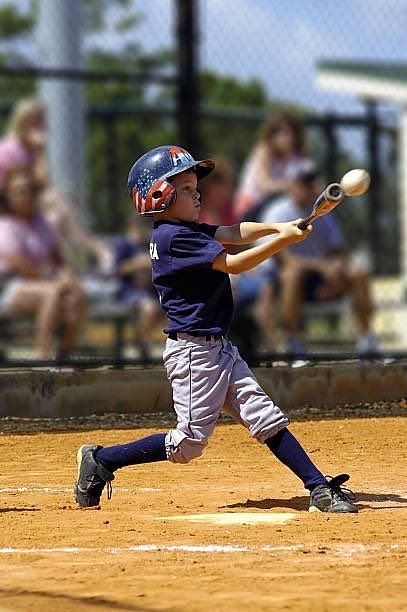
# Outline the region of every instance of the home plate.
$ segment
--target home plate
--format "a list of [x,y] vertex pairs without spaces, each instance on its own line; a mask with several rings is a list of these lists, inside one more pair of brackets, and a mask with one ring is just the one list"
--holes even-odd
[[181,515],[157,517],[162,520],[187,521],[197,523],[205,523],[221,525],[239,524],[254,525],[261,523],[270,523],[278,525],[284,524],[297,516],[295,513],[273,513],[269,512],[265,513],[234,513],[229,513],[206,514],[186,515]]

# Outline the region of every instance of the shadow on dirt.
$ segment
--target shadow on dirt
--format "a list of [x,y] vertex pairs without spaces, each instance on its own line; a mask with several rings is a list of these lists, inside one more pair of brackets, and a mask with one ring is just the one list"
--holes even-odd
[[[75,609],[88,610],[95,608],[106,610],[119,610],[133,612],[148,612],[149,608],[128,604],[124,604],[100,597],[84,597],[66,594],[67,593],[55,593],[42,591],[19,589],[2,589],[0,591],[0,600],[12,598],[19,605],[24,605],[24,601],[27,597],[27,602],[34,603],[37,605],[42,603],[44,610],[57,610],[56,606],[71,604],[75,606]],[[23,609],[29,609],[27,606]],[[64,607],[63,609],[69,609]]]
[[18,507],[8,507],[4,508],[0,508],[0,515],[1,513],[14,512],[36,512],[41,510],[40,508],[36,508],[30,507],[32,508]]
[[[402,508],[407,506],[407,498],[397,494],[371,494],[360,492],[355,493],[357,502],[360,509],[365,508],[369,508],[374,510]],[[389,502],[393,502],[398,505],[385,505],[381,506],[359,503],[362,502],[374,502],[378,503]]]
[[[287,508],[299,511],[308,510],[309,504],[309,496],[296,496],[288,499],[275,499],[271,498],[259,500],[255,500],[247,499],[246,502],[239,502],[223,506],[219,506],[219,509],[232,508],[256,508],[264,510],[271,510],[277,508]],[[372,494],[360,492],[354,492],[355,502],[359,509],[369,508],[373,510],[392,509],[407,507],[407,497],[395,494]],[[385,502],[392,502],[398,505],[384,505],[380,506],[374,505],[370,503],[382,503]],[[359,502],[371,502],[365,504]]]

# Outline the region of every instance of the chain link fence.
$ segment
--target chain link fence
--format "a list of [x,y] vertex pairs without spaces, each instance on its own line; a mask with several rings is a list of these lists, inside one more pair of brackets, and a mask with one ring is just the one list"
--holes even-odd
[[[407,52],[402,44],[407,18],[407,8],[403,2],[345,0],[341,3],[261,0],[150,0],[147,4],[134,0],[76,0],[67,4],[61,0],[0,2],[0,146],[0,171],[3,157],[1,143],[10,136],[10,121],[18,101],[27,98],[42,98],[47,116],[43,154],[47,153],[46,187],[60,195],[42,210],[59,233],[64,256],[85,289],[89,319],[68,354],[88,358],[159,360],[164,338],[159,314],[150,321],[139,307],[119,300],[121,277],[114,262],[117,240],[127,238],[130,209],[126,186],[128,169],[136,158],[155,145],[176,142],[191,149],[198,156],[213,156],[232,172],[234,193],[227,196],[233,209],[247,159],[260,141],[263,122],[287,110],[305,125],[305,156],[314,159],[321,184],[337,180],[350,168],[367,168],[372,174],[372,187],[365,196],[346,201],[336,212],[345,238],[349,261],[367,274],[374,311],[350,286],[330,299],[320,299],[317,290],[303,306],[297,322],[290,328],[281,305],[281,286],[277,287],[273,312],[277,330],[274,345],[265,343],[264,322],[255,314],[262,285],[254,283],[248,299],[237,306],[238,318],[231,331],[247,356],[283,353],[287,359],[295,358],[286,337],[297,334],[308,356],[355,355],[355,343],[371,332],[383,352],[388,355],[405,351],[406,291],[405,235],[407,204],[402,170],[403,152],[403,94],[407,77]],[[38,306],[28,313],[3,300],[1,342],[4,360],[47,357],[47,351],[39,352]],[[52,325],[52,357],[63,336],[64,320]],[[18,274],[3,264],[3,295]],[[137,230],[140,241],[147,240],[144,225]],[[136,279],[135,288],[145,292],[144,280]],[[82,131],[72,134],[79,117]],[[37,149],[31,157],[41,157]]]

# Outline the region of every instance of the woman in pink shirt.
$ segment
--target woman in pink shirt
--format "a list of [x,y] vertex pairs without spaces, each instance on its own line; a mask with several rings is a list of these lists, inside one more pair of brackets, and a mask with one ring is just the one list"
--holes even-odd
[[5,138],[0,139],[0,191],[7,174],[12,168],[25,166],[31,170],[37,183],[43,188],[39,204],[43,213],[58,235],[61,246],[73,245],[76,254],[80,250],[84,250],[94,255],[103,268],[110,259],[110,254],[106,245],[89,231],[81,221],[80,211],[77,205],[64,196],[59,186],[56,188],[50,185],[46,155],[47,124],[45,107],[40,100],[27,98],[18,101],[12,111],[7,125]]
[[291,113],[285,111],[266,121],[262,128],[260,141],[253,149],[243,168],[242,175],[236,198],[235,211],[237,218],[241,219],[267,198],[279,193],[286,192],[288,188],[287,172],[293,163],[297,162],[304,156],[305,142],[304,126],[301,120]]
[[1,309],[11,314],[31,314],[37,317],[36,344],[39,359],[48,359],[52,357],[52,342],[55,330],[63,329],[57,353],[60,357],[66,356],[70,353],[86,314],[86,297],[81,287],[68,270],[63,268],[58,248],[58,239],[53,229],[37,210],[38,188],[33,172],[24,168],[14,168],[6,174],[3,184],[3,196],[4,212],[0,217],[0,275],[2,287],[0,302]]

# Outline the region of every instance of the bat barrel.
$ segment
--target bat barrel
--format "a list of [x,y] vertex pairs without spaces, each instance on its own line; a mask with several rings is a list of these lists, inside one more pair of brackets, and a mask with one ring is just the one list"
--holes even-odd
[[336,201],[337,201],[343,198],[344,193],[343,189],[339,183],[333,183],[329,185],[328,185],[324,192],[325,198],[329,200]]
[[[324,214],[336,206],[344,197],[344,191],[339,183],[330,183],[320,195],[315,202],[312,214],[298,224],[298,228],[303,231],[315,218],[322,214]],[[332,206],[327,210],[323,210],[324,206],[322,206],[328,202],[332,202]]]

